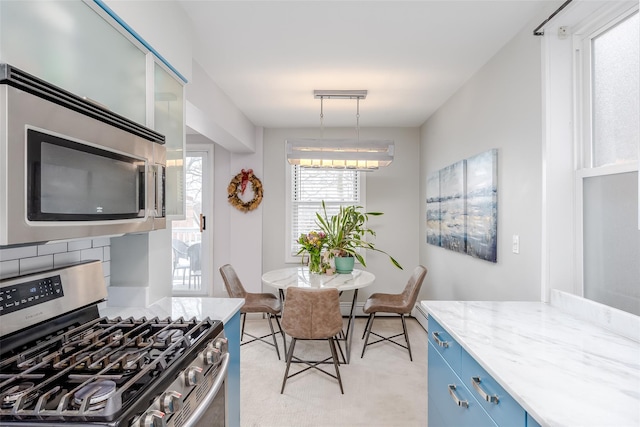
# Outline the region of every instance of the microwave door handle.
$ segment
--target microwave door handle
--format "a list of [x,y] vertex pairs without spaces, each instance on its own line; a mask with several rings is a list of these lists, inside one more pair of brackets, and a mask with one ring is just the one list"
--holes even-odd
[[153,217],[164,217],[162,210],[162,203],[164,199],[164,169],[162,165],[154,165],[150,168],[152,169],[153,191]]

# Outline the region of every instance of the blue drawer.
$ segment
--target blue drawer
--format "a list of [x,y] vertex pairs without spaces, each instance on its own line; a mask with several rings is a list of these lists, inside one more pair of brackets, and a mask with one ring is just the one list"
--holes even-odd
[[526,425],[527,415],[525,410],[488,374],[486,370],[479,365],[477,361],[468,354],[465,350],[461,350],[461,379],[487,413],[491,416],[496,423],[501,426],[522,426]]
[[434,320],[432,316],[429,316],[428,321],[428,340],[443,358],[444,358],[454,371],[459,372],[461,361],[461,346],[453,339],[451,335]]
[[428,353],[428,427],[496,427],[496,424],[473,397],[472,393],[463,383],[432,344],[430,342]]

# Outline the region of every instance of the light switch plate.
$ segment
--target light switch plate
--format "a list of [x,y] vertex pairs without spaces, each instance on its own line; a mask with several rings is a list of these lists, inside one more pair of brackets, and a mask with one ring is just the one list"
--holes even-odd
[[517,235],[513,235],[512,244],[512,252],[516,254],[519,254],[519,236]]

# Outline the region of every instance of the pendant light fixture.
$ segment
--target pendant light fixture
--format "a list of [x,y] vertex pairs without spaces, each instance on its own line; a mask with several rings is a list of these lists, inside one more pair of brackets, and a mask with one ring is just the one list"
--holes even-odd
[[394,151],[394,142],[390,140],[360,140],[359,131],[359,103],[361,99],[366,99],[367,90],[314,90],[314,97],[321,102],[320,114],[321,136],[324,130],[323,123],[323,99],[355,99],[357,104],[356,113],[356,139],[290,139],[286,140],[286,153],[288,162],[292,165],[298,165],[302,167],[337,169],[353,169],[365,171],[374,171],[381,167],[387,166],[393,161]]

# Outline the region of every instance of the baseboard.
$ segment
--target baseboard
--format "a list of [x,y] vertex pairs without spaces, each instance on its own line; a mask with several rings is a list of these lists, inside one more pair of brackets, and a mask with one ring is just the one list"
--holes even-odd
[[419,323],[423,328],[424,330],[428,332],[428,315],[420,305],[419,303],[414,306],[413,312],[412,310],[412,315]]

